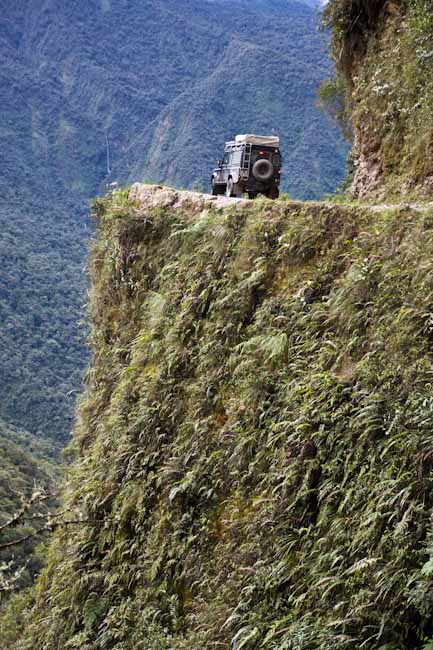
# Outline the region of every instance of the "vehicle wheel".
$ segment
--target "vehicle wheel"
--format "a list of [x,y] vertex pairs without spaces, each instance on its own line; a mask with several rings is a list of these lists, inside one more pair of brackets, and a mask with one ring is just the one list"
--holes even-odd
[[266,194],[268,198],[275,200],[279,198],[279,189],[276,187],[272,187]]
[[220,193],[215,183],[215,179],[213,178],[212,177],[211,184],[211,192],[212,196],[216,196],[220,194]]
[[272,164],[269,160],[265,159],[258,159],[254,164],[252,168],[252,173],[254,177],[258,180],[263,182],[265,181],[269,181],[272,177],[274,173],[274,169]]
[[255,192],[248,192],[248,195],[250,200],[254,200],[257,196],[257,193]]
[[225,197],[233,197],[234,195],[234,186],[233,179],[231,178],[229,178],[227,182],[225,195],[227,196]]

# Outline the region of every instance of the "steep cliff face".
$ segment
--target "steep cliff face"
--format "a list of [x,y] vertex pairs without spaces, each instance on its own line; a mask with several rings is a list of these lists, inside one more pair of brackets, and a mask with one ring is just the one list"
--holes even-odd
[[83,275],[89,226],[86,219],[89,199],[110,181],[130,182],[146,178],[186,187],[208,186],[211,170],[225,140],[240,132],[279,130],[284,142],[284,188],[295,198],[315,198],[332,191],[341,179],[347,148],[338,131],[315,106],[315,89],[332,67],[317,31],[317,16],[307,4],[293,0],[208,0],[73,0],[2,0],[0,26],[0,151],[0,255],[2,262],[0,287],[0,416],[36,435],[65,440],[69,438],[75,398],[88,357],[79,323],[86,288]]
[[83,523],[55,535],[48,566],[40,582],[25,630],[11,647],[29,650],[166,650],[365,648],[420,648],[432,632],[432,462],[433,212],[405,209],[387,210],[262,201],[230,201],[136,185],[129,195],[121,192],[97,203],[98,233],[91,257],[94,363],[76,434],[77,458],[70,475],[66,503]]
[[354,132],[354,155],[356,170],[352,191],[354,195],[360,198],[395,194],[433,196],[433,7],[430,0],[331,0],[325,13],[333,33],[333,52],[340,74],[346,85],[347,106]]

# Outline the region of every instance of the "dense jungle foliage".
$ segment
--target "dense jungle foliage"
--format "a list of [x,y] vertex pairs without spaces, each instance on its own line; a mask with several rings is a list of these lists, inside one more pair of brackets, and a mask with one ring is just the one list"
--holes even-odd
[[236,131],[278,130],[283,139],[285,154],[285,189],[298,198],[318,196],[333,189],[342,175],[345,146],[336,128],[314,107],[314,88],[330,69],[311,3],[262,0],[206,1],[142,0],[82,0],[62,3],[55,0],[3,0],[0,28],[0,145],[3,157],[0,172],[0,213],[2,268],[0,279],[0,365],[1,369],[0,416],[36,434],[66,440],[71,427],[71,414],[86,358],[82,329],[78,324],[86,292],[82,270],[89,231],[86,219],[89,201],[107,180],[151,178],[188,186],[200,184],[207,189],[211,170],[226,137],[233,137]]
[[8,649],[43,650],[178,650],[237,649],[298,650],[422,648],[433,633],[432,414],[433,211],[405,208],[384,210],[261,201],[221,210],[184,201],[179,208],[162,191],[160,206],[146,209],[118,191],[111,200],[97,201],[98,235],[91,256],[94,361],[76,432],[76,460],[70,475],[65,503],[87,522],[73,531],[58,531],[30,608],[14,629],[8,614]]
[[[55,507],[56,500],[54,496],[60,478],[59,459],[59,450],[49,442],[40,439],[25,432],[19,431],[0,420],[0,610],[11,593],[29,586],[42,566],[41,558],[35,552],[37,544],[44,540],[43,536],[34,535],[44,522],[46,513]],[[21,511],[25,503],[28,507],[27,517],[17,520],[17,524],[4,529],[5,524]],[[24,538],[28,538],[24,543],[14,544]],[[1,630],[0,639],[4,640]],[[29,503],[33,498],[33,506]]]
[[339,115],[350,122],[355,136],[355,157],[360,165],[360,172],[355,179],[354,192],[360,194],[379,188],[388,195],[414,193],[433,197],[433,6],[431,0],[330,0],[325,11],[325,22],[331,28],[333,57],[336,62],[340,77],[335,89],[338,93],[345,84],[346,107]]

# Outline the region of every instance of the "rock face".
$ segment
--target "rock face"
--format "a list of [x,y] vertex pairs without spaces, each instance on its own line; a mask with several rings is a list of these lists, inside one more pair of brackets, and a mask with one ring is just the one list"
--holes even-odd
[[212,207],[221,208],[232,206],[239,208],[248,204],[248,201],[244,199],[232,198],[220,195],[214,196],[197,192],[187,191],[180,191],[173,188],[166,187],[159,185],[153,185],[138,183],[133,184],[129,193],[129,199],[134,202],[138,202],[146,212],[156,207],[163,208],[183,209],[192,216],[203,211],[204,209]]
[[326,11],[333,34],[333,49],[338,68],[347,90],[347,103],[354,134],[354,157],[356,169],[351,195],[360,198],[380,197],[394,195],[432,197],[433,193],[433,78],[431,70],[433,35],[433,6],[429,0],[420,0],[416,2],[374,0],[331,0]]
[[369,139],[369,134],[364,134],[361,127],[356,132],[353,148],[353,156],[355,164],[355,172],[353,182],[350,190],[352,197],[362,199],[368,199],[369,197],[384,198],[384,191],[382,186],[384,178],[384,165],[379,141]]
[[130,192],[117,191],[94,206],[99,228],[90,263],[94,358],[75,436],[76,460],[71,469],[65,504],[77,526],[56,532],[45,573],[40,580],[26,627],[7,647],[22,650],[88,649],[93,650],[210,650],[298,648],[304,650],[393,647],[420,648],[432,632],[431,567],[433,493],[431,439],[433,417],[431,408],[433,279],[433,212],[404,209],[387,210],[265,201],[230,201],[229,206],[197,194],[136,185]]

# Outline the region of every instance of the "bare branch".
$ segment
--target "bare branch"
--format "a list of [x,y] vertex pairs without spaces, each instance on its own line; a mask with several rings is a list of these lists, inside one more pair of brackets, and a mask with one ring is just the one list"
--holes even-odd
[[52,498],[52,495],[45,493],[43,494],[39,493],[35,493],[28,501],[24,502],[21,507],[9,520],[4,523],[0,525],[0,533],[7,529],[16,527],[22,520],[26,518],[26,514],[30,509],[33,505],[43,503]]
[[92,520],[76,519],[78,520],[73,520],[53,522],[39,528],[22,537],[12,541],[0,544],[0,551],[22,544],[29,540],[46,533],[52,532],[58,528],[75,525],[95,525],[104,523],[104,520]]

